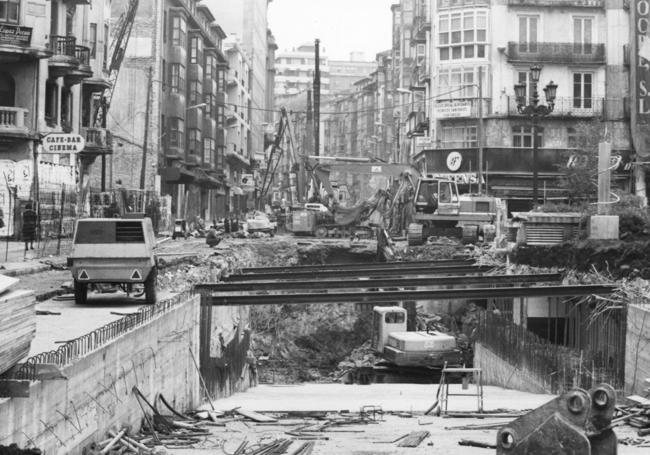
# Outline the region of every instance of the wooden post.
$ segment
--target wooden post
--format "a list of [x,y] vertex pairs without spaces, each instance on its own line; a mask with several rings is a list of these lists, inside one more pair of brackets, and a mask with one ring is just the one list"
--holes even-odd
[[140,189],[145,190],[146,170],[146,165],[148,146],[149,127],[150,117],[151,90],[153,82],[152,79],[152,67],[150,66],[148,70],[147,96],[146,100],[144,132],[143,145],[142,158],[140,178]]

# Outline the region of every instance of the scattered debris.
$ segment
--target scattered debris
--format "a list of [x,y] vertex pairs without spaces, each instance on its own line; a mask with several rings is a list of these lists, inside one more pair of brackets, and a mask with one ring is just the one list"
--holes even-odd
[[491,449],[495,449],[497,448],[496,444],[486,443],[486,442],[463,439],[458,442],[459,445],[464,446],[483,448]]
[[397,445],[399,447],[408,447],[413,448],[418,447],[421,442],[425,439],[431,435],[428,431],[416,431],[406,435]]

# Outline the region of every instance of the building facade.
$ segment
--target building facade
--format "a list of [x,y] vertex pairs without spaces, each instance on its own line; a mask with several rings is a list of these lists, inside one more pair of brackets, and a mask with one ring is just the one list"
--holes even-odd
[[[546,200],[565,200],[568,192],[560,183],[563,171],[586,131],[609,138],[615,156],[621,164],[614,177],[624,189],[632,190],[628,163],[634,154],[629,131],[629,67],[626,63],[625,44],[629,42],[629,11],[623,2],[550,0],[523,2],[516,0],[403,0],[393,13],[401,18],[398,37],[400,53],[410,47],[410,56],[403,55],[398,68],[401,92],[408,81],[410,109],[400,117],[409,143],[401,145],[409,150],[408,157],[426,173],[457,179],[465,191],[476,191],[478,187],[479,156],[482,156],[482,182],[490,193],[508,200],[510,210],[525,209],[531,205],[534,168],[538,173],[540,194]],[[525,104],[531,103],[536,89],[542,104],[546,104],[542,88],[552,81],[558,86],[552,112],[537,119],[537,161],[534,160],[532,118],[520,113],[514,91],[514,84],[525,85]],[[541,66],[539,81],[535,84],[531,67]]]
[[226,78],[228,106],[226,108],[226,165],[228,180],[231,185],[229,204],[233,213],[239,213],[248,208],[248,200],[254,207],[254,198],[255,186],[249,184],[252,174],[251,166],[252,150],[252,130],[251,126],[252,106],[251,86],[252,82],[252,69],[251,61],[240,45],[236,35],[231,35],[224,44],[229,68]]
[[[226,216],[228,193],[229,189],[225,177],[226,132],[225,127],[227,60],[222,48],[222,41],[226,36],[208,7],[194,0],[141,0],[111,107],[109,119],[116,138],[113,172],[114,181],[128,187],[139,187],[141,170],[145,169],[144,189],[159,190],[161,194],[171,196],[172,204],[171,211],[174,216],[193,222],[200,218],[208,222]],[[113,3],[113,17],[116,21],[124,10],[125,2],[116,0]]]
[[[77,185],[88,186],[92,166],[97,157],[111,153],[110,134],[105,126],[92,123],[93,107],[98,93],[102,93],[107,84],[105,37],[109,34],[110,20],[110,0],[75,1],[53,0],[49,1],[3,0],[0,4],[0,165],[5,183],[0,190],[0,206],[5,216],[5,227],[0,230],[0,235],[11,235],[15,230],[21,208],[29,201],[35,201],[42,219],[47,220],[46,212],[52,208],[41,202],[41,194],[66,191],[74,194],[80,189]],[[46,136],[53,133],[80,135],[86,142],[85,149],[70,151],[51,150],[43,147]],[[46,232],[46,222],[41,228]]]

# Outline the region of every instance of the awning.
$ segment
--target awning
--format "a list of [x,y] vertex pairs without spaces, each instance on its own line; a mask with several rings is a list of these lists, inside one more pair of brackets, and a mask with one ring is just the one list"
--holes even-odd
[[211,176],[203,170],[199,168],[195,171],[197,175],[199,185],[204,188],[214,189],[222,187],[224,185],[216,178]]
[[197,179],[194,173],[184,168],[174,167],[168,167],[160,169],[161,180],[167,183],[185,184],[194,182]]
[[236,186],[232,186],[230,189],[232,195],[236,195],[240,196],[244,195],[244,192],[240,187]]

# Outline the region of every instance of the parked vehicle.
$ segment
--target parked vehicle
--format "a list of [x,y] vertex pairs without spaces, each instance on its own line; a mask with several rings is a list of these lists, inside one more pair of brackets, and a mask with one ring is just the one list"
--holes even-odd
[[88,218],[78,220],[76,224],[72,252],[68,260],[74,282],[75,303],[86,304],[89,287],[104,284],[116,285],[129,295],[137,287],[143,287],[146,301],[149,305],[156,303],[156,288],[157,264],[154,250],[156,243],[151,219]]
[[247,232],[252,233],[259,232],[266,233],[272,236],[274,235],[277,229],[277,223],[271,222],[268,216],[263,212],[259,211],[255,211],[246,221],[247,225]]

